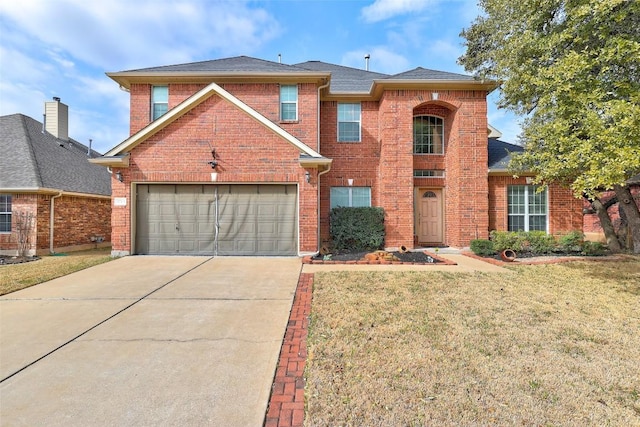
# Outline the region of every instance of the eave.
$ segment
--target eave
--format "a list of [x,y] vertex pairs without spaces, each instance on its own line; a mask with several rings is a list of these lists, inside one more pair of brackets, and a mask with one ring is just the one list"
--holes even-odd
[[429,90],[433,91],[456,90],[484,91],[489,93],[497,88],[499,84],[493,81],[467,80],[399,80],[379,79],[374,80],[369,92],[357,91],[359,92],[341,91],[337,91],[325,92],[322,98],[324,100],[352,100],[375,101],[380,99],[385,90]]
[[286,72],[278,73],[225,71],[220,72],[145,72],[127,71],[129,72],[118,72],[106,73],[106,75],[118,83],[122,88],[129,89],[132,84],[161,84],[184,83],[193,83],[208,84],[215,81],[217,83],[267,83],[271,82],[284,83],[294,82],[299,83],[309,83],[324,84],[330,79],[331,75],[329,72],[318,72],[314,71],[304,72]]
[[106,156],[95,158],[90,158],[88,162],[102,166],[109,167],[128,167],[129,165],[130,153],[125,153],[125,154],[113,156]]
[[91,193],[85,193],[68,191],[50,188],[40,187],[8,187],[4,188],[0,188],[1,193],[25,194],[60,195],[75,197],[82,197],[104,199],[110,199],[112,195],[107,195]]

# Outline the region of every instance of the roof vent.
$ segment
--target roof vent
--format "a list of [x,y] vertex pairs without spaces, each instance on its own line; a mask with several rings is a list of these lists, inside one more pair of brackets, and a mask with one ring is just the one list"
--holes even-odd
[[365,70],[368,71],[369,71],[369,66],[370,54],[366,54],[364,58],[365,58]]

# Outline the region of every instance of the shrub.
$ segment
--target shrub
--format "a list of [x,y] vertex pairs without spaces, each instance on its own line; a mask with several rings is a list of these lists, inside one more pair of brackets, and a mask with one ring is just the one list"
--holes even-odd
[[470,248],[474,254],[481,256],[490,256],[496,253],[493,242],[489,240],[481,239],[477,239],[470,242]]
[[511,249],[517,252],[521,252],[523,250],[524,244],[526,240],[524,232],[517,232],[495,231],[496,230],[490,232],[491,239],[494,243],[494,247],[497,252],[501,252],[506,249]]
[[385,235],[384,232],[384,209],[377,207],[338,207],[332,209],[330,213],[330,232],[332,240],[333,249],[339,252],[351,252],[370,251],[384,248],[383,247]]
[[589,256],[599,256],[604,255],[606,251],[606,247],[600,242],[584,241],[582,244],[582,254]]
[[558,249],[565,252],[581,252],[584,241],[584,236],[581,231],[574,230],[559,238],[558,243]]
[[543,231],[531,231],[526,233],[526,237],[528,244],[529,250],[533,253],[540,254],[544,254],[551,253],[556,246],[556,240],[554,236],[550,235]]

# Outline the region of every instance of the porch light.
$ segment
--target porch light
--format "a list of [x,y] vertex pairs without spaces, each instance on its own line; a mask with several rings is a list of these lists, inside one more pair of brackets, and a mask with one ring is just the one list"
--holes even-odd
[[311,172],[307,171],[305,173],[305,179],[307,183],[310,183],[311,179],[310,173]]
[[122,171],[117,171],[115,175],[116,179],[120,182],[123,182],[123,176],[121,172]]

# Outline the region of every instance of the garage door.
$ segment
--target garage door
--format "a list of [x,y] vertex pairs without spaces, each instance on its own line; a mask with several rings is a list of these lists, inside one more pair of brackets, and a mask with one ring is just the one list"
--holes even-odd
[[297,189],[295,185],[222,185],[142,184],[137,186],[136,235],[136,254],[265,255],[297,255]]

